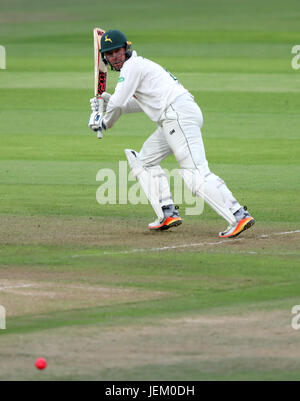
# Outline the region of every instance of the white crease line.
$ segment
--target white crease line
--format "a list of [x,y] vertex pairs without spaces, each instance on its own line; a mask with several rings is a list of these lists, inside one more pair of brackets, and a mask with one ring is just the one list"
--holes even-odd
[[[73,255],[72,258],[76,258],[90,256],[108,255],[127,254],[131,254],[141,252],[151,252],[168,250],[173,249],[183,248],[198,247],[208,245],[218,245],[220,244],[245,240],[245,238],[235,238],[231,239],[227,239],[214,242],[207,242],[187,244],[168,246],[157,248],[143,248],[133,249],[126,251],[108,252],[104,251],[102,254],[97,254]],[[295,231],[290,231],[274,233],[270,234],[263,234],[256,237],[256,239],[270,238],[274,235],[278,236],[281,235],[287,235],[296,233],[300,233],[300,230],[293,230]]]
[[274,235],[286,235],[296,233],[300,233],[300,230],[296,230],[294,231],[290,231],[284,232],[274,233]]
[[0,287],[0,291],[4,291],[6,290],[20,288],[25,288],[32,287],[35,285],[33,284],[22,284],[24,285],[20,285],[10,286]]
[[[215,242],[208,242],[189,244],[176,245],[172,246],[168,246],[157,248],[143,248],[133,249],[126,251],[112,252],[108,252],[104,251],[101,255],[126,254],[136,253],[141,252],[147,252],[162,251],[172,249],[195,247],[209,245],[217,245],[228,242],[235,241],[241,241],[245,239],[241,238],[239,239],[231,239],[223,240]],[[97,256],[100,254],[86,254],[84,255],[73,255],[72,258],[75,258],[89,256]]]
[[113,252],[104,252],[105,255],[116,254],[124,254],[148,251],[153,252],[157,251],[161,251],[173,249],[183,248],[196,247],[208,245],[218,245],[227,242],[236,241],[240,241],[245,240],[242,238],[240,239],[231,239],[223,240],[215,242],[209,242],[186,244],[170,246],[168,246],[157,248],[143,248],[135,249],[127,251]]
[[269,234],[264,234],[257,237],[258,239],[261,238],[269,238],[273,236],[274,235],[278,236],[281,235],[287,235],[296,233],[300,233],[300,230],[293,230],[295,231],[290,231],[274,233],[267,235]]

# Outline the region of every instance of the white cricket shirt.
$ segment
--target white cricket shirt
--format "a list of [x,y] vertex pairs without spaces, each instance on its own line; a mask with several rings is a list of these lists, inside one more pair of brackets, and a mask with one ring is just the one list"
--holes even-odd
[[124,63],[120,72],[120,76],[114,93],[111,97],[109,101],[104,119],[107,128],[111,128],[123,112],[144,111],[152,121],[158,122],[165,109],[178,97],[183,94],[188,92],[169,72],[156,63],[139,56],[138,57],[134,50],[132,56]]

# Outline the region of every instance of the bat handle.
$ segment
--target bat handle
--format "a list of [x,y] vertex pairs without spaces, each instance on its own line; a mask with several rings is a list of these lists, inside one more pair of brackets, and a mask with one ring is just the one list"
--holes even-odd
[[[99,112],[102,116],[104,113],[104,108],[103,101],[102,101],[100,102],[99,103],[99,107],[98,114]],[[102,139],[103,137],[102,131],[100,130],[98,130],[97,133],[97,137],[98,139]],[[102,99],[101,96],[102,95],[97,94],[96,96],[98,100]]]

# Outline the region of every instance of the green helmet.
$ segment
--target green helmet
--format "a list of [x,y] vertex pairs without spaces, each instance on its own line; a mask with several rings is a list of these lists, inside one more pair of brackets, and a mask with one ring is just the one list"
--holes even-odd
[[101,54],[103,54],[106,52],[120,48],[125,47],[126,51],[131,49],[130,44],[131,46],[131,42],[128,42],[127,38],[126,37],[121,31],[115,30],[110,30],[105,32],[106,33],[102,35],[101,40]]

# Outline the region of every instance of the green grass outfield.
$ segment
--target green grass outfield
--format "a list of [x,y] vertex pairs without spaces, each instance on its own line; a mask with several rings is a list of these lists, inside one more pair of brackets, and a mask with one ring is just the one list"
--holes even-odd
[[[300,1],[188,0],[184,2],[171,0],[143,2],[136,0],[106,2],[94,1],[29,1],[5,0],[0,5],[0,44],[6,48],[6,70],[0,70],[0,304],[7,308],[6,330],[0,330],[0,380],[300,380],[300,332],[291,328],[292,306],[300,304],[300,134],[300,69],[292,70],[292,47],[300,42]],[[156,127],[144,114],[123,116],[100,142],[86,127],[90,113],[89,100],[93,95],[93,53],[92,30],[95,26],[124,30],[139,54],[158,62],[174,74],[195,97],[204,114],[203,137],[211,170],[222,177],[240,202],[247,205],[258,223],[236,240],[220,242],[217,235],[227,224],[207,206],[201,216],[184,216],[185,204],[181,208],[184,224],[176,230],[163,233],[148,233],[147,226],[154,216],[150,205],[99,205],[96,201],[98,169],[110,168],[118,172],[118,161],[125,161],[124,148],[138,149]],[[34,359],[40,355],[48,359],[48,368],[42,373],[33,369]],[[119,74],[109,71],[108,91],[113,92]],[[170,170],[177,167],[176,160],[172,156],[161,164]]]

